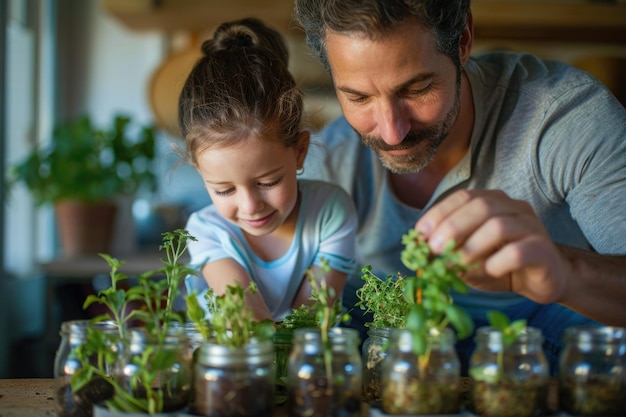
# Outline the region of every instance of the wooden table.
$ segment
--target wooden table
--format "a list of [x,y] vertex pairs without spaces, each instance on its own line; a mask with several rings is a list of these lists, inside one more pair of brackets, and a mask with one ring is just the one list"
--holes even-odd
[[[0,379],[0,417],[33,417],[56,416],[56,412],[54,395],[55,379]],[[274,413],[274,417],[286,417],[286,411],[285,407],[277,407]]]
[[29,417],[56,416],[54,396],[54,379],[0,379],[0,417]]
[[[50,379],[43,378],[39,379],[0,379],[0,417],[33,417],[56,416],[54,395],[55,379]],[[550,406],[551,410],[555,410],[555,396],[556,380],[554,379],[551,387]],[[274,417],[287,417],[286,407],[277,407],[274,413]],[[362,416],[370,416],[368,408],[364,404]],[[557,413],[551,417],[561,416],[563,414]],[[466,378],[463,382],[467,383]],[[461,414],[464,416],[469,414]]]

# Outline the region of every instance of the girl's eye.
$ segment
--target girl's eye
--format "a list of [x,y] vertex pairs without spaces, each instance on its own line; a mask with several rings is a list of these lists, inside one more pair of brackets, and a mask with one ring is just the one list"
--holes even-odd
[[228,190],[221,191],[213,190],[213,194],[217,196],[227,196],[233,192],[233,189],[226,189]]
[[268,183],[259,183],[259,186],[266,188],[270,188],[276,186],[281,183],[282,179],[283,178],[279,178],[278,180]]

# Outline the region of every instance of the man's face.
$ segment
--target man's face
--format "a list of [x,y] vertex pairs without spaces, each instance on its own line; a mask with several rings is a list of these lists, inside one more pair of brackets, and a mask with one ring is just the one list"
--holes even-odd
[[346,119],[359,134],[365,144],[376,151],[385,167],[395,173],[411,173],[418,172],[432,161],[440,145],[446,138],[455,124],[460,111],[460,71],[448,57],[438,52],[434,38],[431,32],[410,19],[393,32],[375,40],[368,39],[357,33],[351,34],[327,33],[326,45],[336,93]]

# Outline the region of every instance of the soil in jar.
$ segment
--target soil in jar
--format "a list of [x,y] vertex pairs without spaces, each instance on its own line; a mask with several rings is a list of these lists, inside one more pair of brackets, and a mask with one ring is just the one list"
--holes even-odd
[[505,378],[496,382],[476,381],[472,383],[469,408],[475,414],[486,417],[522,417],[543,416],[549,414],[548,403],[549,380],[534,378],[524,381],[514,380]]
[[94,404],[100,403],[109,399],[113,396],[114,389],[109,382],[99,377],[92,380],[75,393],[69,384],[65,384],[58,388],[56,397],[58,414],[59,417],[91,417],[93,414],[93,408]]
[[445,383],[434,381],[427,381],[416,378],[409,378],[401,379],[395,378],[390,380],[382,395],[382,410],[387,414],[455,414],[459,412],[460,388],[458,383]]
[[212,417],[266,417],[272,415],[274,400],[274,381],[269,382],[265,376],[256,377],[252,376],[244,381],[240,377],[232,378],[223,376],[214,381],[207,381],[201,384],[195,383],[195,400],[190,409],[193,414]]
[[334,387],[329,386],[328,379],[324,376],[318,376],[318,377],[306,380],[300,380],[298,385],[291,387],[287,400],[288,415],[291,417],[325,417],[329,416],[338,417],[356,417],[360,416],[361,410],[361,391],[351,391],[344,383],[337,382]]
[[604,377],[600,375],[596,375],[585,379],[584,383],[580,383],[574,378],[564,378],[559,383],[559,398],[560,408],[569,414],[581,416],[623,416],[626,411],[626,382],[623,380],[617,380],[612,377]]
[[370,406],[379,407],[382,401],[382,386],[381,382],[382,378],[380,362],[371,368],[365,368],[363,372],[364,388],[364,399]]

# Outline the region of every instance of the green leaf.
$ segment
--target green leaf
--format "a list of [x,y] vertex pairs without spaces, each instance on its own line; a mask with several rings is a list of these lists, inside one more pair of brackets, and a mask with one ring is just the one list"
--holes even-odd
[[413,304],[415,305],[410,306],[409,311],[406,322],[406,328],[412,331],[420,331],[424,329],[426,320],[426,313],[422,305]]
[[489,322],[492,327],[498,330],[503,331],[508,327],[510,322],[508,316],[498,311],[492,310],[487,312],[487,317]]
[[463,309],[455,305],[449,305],[446,312],[448,319],[449,317],[450,322],[457,332],[457,339],[464,339],[470,336],[474,329],[474,323],[469,314]]

